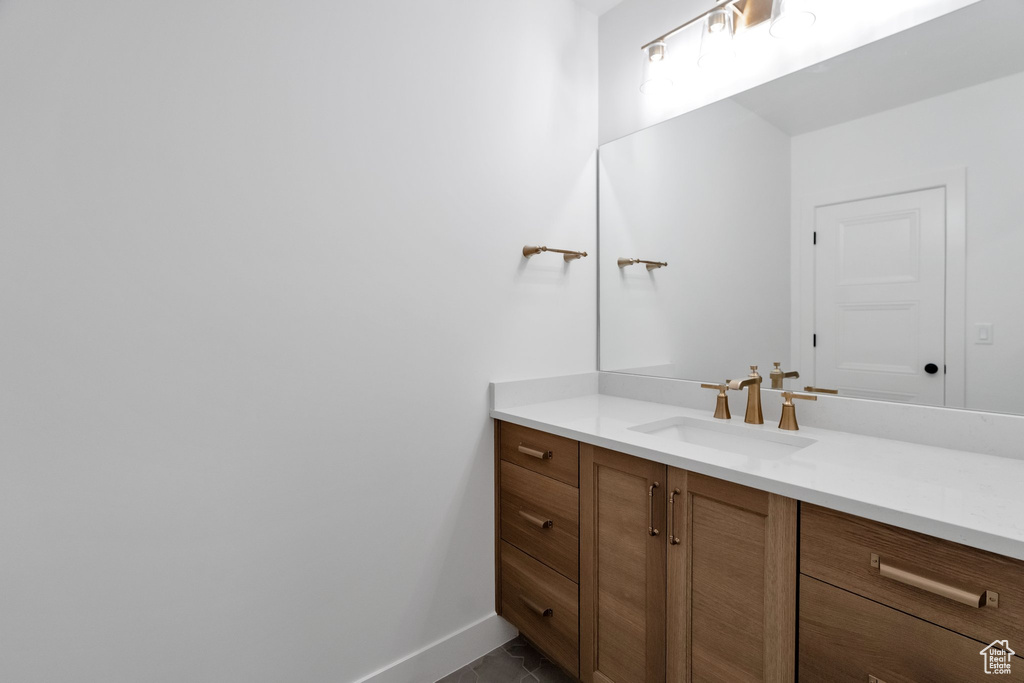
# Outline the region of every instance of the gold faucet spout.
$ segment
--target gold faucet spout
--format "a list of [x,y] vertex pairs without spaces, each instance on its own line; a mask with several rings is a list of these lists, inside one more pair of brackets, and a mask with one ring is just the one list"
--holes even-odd
[[745,422],[751,424],[764,424],[763,416],[761,406],[761,386],[762,378],[757,372],[757,366],[750,366],[752,372],[746,379],[740,380],[729,380],[727,384],[731,390],[740,390],[744,388],[748,388],[748,398],[745,418]]

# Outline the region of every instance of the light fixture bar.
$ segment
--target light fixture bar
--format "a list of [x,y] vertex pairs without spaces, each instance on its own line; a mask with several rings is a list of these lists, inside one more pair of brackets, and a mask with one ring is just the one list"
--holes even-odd
[[728,6],[742,17],[743,13],[737,8],[737,4],[745,0],[719,0],[713,7],[698,16],[651,41],[642,46],[640,49],[645,51],[650,47],[660,42],[663,42],[687,28],[701,21],[714,12]]

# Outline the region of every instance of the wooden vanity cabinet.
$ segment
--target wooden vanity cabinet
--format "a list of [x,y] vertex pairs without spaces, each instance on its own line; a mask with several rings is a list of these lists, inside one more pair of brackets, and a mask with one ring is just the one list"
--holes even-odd
[[497,610],[563,668],[586,683],[865,683],[932,683],[992,680],[984,671],[983,652],[992,641],[1006,641],[1018,650],[1010,673],[999,680],[1024,681],[1024,562],[661,464],[522,427],[496,423],[496,528]]
[[793,682],[795,662],[797,502],[790,499],[514,425],[496,423],[496,532],[497,610],[548,656],[586,683]]
[[580,474],[581,523],[581,629],[581,678],[586,683],[624,683],[665,681],[666,581],[665,491],[667,484],[667,469],[664,465],[581,443]]

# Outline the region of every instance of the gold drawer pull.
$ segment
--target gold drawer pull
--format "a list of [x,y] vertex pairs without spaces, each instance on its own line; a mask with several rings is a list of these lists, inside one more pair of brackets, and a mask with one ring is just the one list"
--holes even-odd
[[553,520],[547,520],[520,509],[517,514],[530,522],[530,523],[543,529],[548,529],[553,527]]
[[526,607],[540,617],[549,617],[553,616],[553,610],[550,608],[542,608],[524,596],[520,599]]
[[963,589],[892,565],[881,559],[878,554],[871,553],[871,566],[878,569],[880,576],[899,582],[974,608],[989,607],[998,608],[998,593],[987,591],[980,592]]
[[674,536],[675,518],[674,506],[676,495],[681,495],[681,491],[677,488],[670,493],[669,499],[668,522],[669,544],[672,545],[677,545],[681,543],[681,539]]
[[885,683],[885,682],[872,675],[869,674],[867,678],[868,679],[868,683]]
[[553,453],[550,451],[544,451],[531,448],[521,443],[518,447],[518,452],[535,458],[544,460],[553,458]]
[[648,516],[649,525],[648,532],[650,536],[656,536],[660,534],[659,530],[653,527],[653,514],[654,502],[653,493],[655,489],[659,487],[659,482],[654,482],[649,488],[649,518]]

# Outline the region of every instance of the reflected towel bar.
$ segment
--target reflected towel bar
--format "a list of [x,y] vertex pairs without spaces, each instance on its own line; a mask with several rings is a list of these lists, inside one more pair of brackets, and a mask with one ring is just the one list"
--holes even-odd
[[523,247],[523,256],[527,258],[543,252],[550,252],[564,254],[563,258],[567,262],[588,256],[587,252],[583,252],[577,251],[549,248],[545,246],[534,246],[528,245]]
[[629,258],[618,258],[618,266],[621,268],[636,264],[645,264],[648,270],[652,270],[668,266],[668,262],[660,262]]

